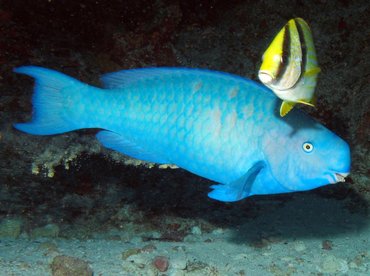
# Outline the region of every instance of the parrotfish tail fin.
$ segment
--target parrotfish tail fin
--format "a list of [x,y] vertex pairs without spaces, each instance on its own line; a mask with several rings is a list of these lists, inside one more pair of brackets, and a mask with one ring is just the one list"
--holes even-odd
[[211,188],[214,190],[207,194],[209,197],[220,201],[227,202],[233,202],[241,200],[251,195],[252,187],[255,180],[260,171],[265,167],[265,164],[262,160],[256,163],[240,178],[231,183],[225,184],[212,185]]
[[72,95],[79,93],[84,90],[86,90],[87,85],[61,73],[48,69],[35,66],[25,66],[14,69],[14,72],[24,74],[35,78],[35,83],[33,99],[33,117],[31,122],[25,123],[18,123],[14,125],[15,128],[30,134],[39,135],[48,135],[57,134],[74,130],[80,128],[78,125],[78,121],[73,116],[71,110],[72,106],[70,100]]

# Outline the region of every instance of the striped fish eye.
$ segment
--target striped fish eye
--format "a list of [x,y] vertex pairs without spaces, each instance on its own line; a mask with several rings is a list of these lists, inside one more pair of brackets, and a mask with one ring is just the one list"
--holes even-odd
[[313,144],[309,142],[305,142],[302,147],[303,147],[303,150],[307,153],[308,153],[312,152],[314,148]]

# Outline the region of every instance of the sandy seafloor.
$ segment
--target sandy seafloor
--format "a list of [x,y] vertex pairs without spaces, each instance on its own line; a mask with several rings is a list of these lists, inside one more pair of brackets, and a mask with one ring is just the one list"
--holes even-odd
[[[54,1],[40,0],[26,1],[0,0],[0,268],[0,275],[139,275],[370,275],[370,219],[368,209],[370,193],[370,3],[366,1],[243,1],[165,1]],[[73,132],[49,137],[35,137],[13,130],[12,123],[30,120],[32,80],[13,74],[12,69],[17,66],[31,64],[55,69],[97,86],[99,74],[130,68],[156,66],[182,66],[213,69],[241,75],[255,80],[262,53],[278,30],[290,19],[298,16],[304,18],[311,26],[322,73],[317,86],[318,104],[316,109],[304,108],[308,113],[349,142],[352,153],[352,171],[346,182],[303,193],[254,197],[235,203],[220,203],[206,197],[211,182],[179,169],[164,169],[130,159],[101,147],[94,137],[95,130]],[[167,261],[168,266],[163,273],[159,270]],[[161,264],[153,264],[162,255]]]
[[[284,203],[278,201],[259,203],[263,205],[270,205],[255,218],[241,218],[236,224],[225,227],[217,227],[209,231],[202,230],[202,226],[193,226],[183,240],[175,242],[154,239],[162,236],[156,231],[138,234],[130,233],[128,238],[125,229],[111,229],[106,232],[93,234],[88,239],[60,238],[34,238],[2,239],[0,245],[0,266],[2,275],[50,275],[50,266],[55,256],[64,255],[76,257],[86,261],[94,272],[94,275],[161,275],[152,264],[155,256],[165,256],[169,261],[169,268],[163,275],[363,275],[369,275],[370,267],[369,228],[367,216],[352,213],[344,209],[342,204],[339,200],[318,197],[317,195],[299,195]],[[226,217],[229,213],[224,210],[221,214]],[[148,241],[148,237],[155,238]]]

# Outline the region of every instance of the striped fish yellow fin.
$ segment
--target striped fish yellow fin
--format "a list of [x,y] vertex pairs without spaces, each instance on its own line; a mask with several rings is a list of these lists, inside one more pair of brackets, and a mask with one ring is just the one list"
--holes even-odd
[[304,76],[307,77],[316,75],[321,72],[321,69],[319,67],[315,67],[310,69],[306,71],[305,70]]
[[314,96],[310,101],[304,100],[297,100],[297,103],[299,103],[311,106],[311,107],[315,107],[316,99]]
[[283,117],[291,111],[295,105],[295,103],[293,102],[283,101],[280,108],[280,116]]

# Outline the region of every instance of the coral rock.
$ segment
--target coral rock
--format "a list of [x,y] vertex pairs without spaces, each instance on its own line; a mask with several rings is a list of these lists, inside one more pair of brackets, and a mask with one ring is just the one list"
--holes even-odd
[[169,266],[169,261],[167,257],[163,256],[156,256],[153,261],[153,265],[161,272],[166,272]]
[[62,256],[56,256],[53,260],[51,264],[52,274],[54,276],[92,276],[93,272],[86,261],[76,258],[68,256],[60,255]]

